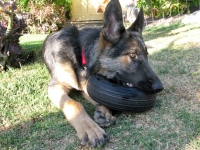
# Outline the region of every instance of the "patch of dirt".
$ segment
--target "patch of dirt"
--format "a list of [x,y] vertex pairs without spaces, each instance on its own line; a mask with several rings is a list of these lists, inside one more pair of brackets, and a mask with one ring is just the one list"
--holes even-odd
[[147,18],[145,20],[145,25],[148,26],[166,25],[169,25],[173,23],[180,22],[185,23],[183,24],[194,23],[200,23],[200,10],[198,10],[190,14],[179,15],[172,17],[157,19]]
[[145,22],[145,25],[149,27],[153,26],[164,25],[170,25],[170,24],[182,21],[185,16],[186,15],[177,15],[177,16],[166,18],[156,19],[152,20],[152,18],[146,18],[144,24]]
[[68,26],[75,25],[76,26],[80,29],[87,28],[102,28],[103,26],[103,20],[101,21],[87,21],[73,22],[69,22],[65,25]]

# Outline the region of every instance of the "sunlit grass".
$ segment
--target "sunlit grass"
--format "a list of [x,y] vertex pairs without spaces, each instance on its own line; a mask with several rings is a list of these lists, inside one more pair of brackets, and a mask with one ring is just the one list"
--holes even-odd
[[150,54],[161,51],[166,48],[174,50],[175,49],[181,50],[191,48],[198,48],[200,47],[200,43],[198,38],[200,35],[200,30],[198,26],[196,25],[183,25],[179,23],[177,23],[172,25],[167,28],[167,26],[162,27],[155,27],[155,29],[151,30],[151,28],[147,28],[145,31],[145,34],[148,35],[145,39],[147,46],[151,47],[148,50]]

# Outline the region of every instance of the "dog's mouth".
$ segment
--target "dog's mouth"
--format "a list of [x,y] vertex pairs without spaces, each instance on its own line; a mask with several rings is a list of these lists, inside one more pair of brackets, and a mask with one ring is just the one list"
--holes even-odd
[[134,84],[130,83],[123,83],[123,86],[126,86],[132,88],[130,87],[134,87]]
[[124,79],[124,81],[118,76],[113,77],[115,78],[109,79],[107,77],[103,76],[105,78],[110,82],[117,85],[131,88],[136,88],[141,91],[148,94],[151,94],[160,92],[162,89],[163,91],[163,87],[159,86],[159,83],[157,87],[161,87],[162,88],[152,89],[153,83],[151,80],[150,80],[146,82],[141,81],[137,83],[137,85],[134,84],[130,82],[125,81]]
[[139,90],[144,92],[148,94],[157,93],[156,91],[153,91],[149,88],[151,88],[151,84],[145,83],[143,83],[143,82],[138,85],[140,86],[136,86],[132,83],[123,81],[121,79],[114,77],[116,78],[108,79],[107,77],[103,76],[108,81],[116,85],[127,87],[132,88],[137,88]]
[[121,81],[122,80],[116,80],[110,79],[108,80],[114,84],[118,84],[117,85],[131,88],[137,88],[137,89],[142,91],[148,94],[157,93],[150,90],[150,85],[145,85],[145,88],[142,88],[142,86],[138,86],[140,87],[134,85],[133,83],[129,83]]
[[124,82],[124,81],[117,79],[113,78],[115,79],[108,79],[110,82],[118,85],[132,88],[135,87],[133,83]]

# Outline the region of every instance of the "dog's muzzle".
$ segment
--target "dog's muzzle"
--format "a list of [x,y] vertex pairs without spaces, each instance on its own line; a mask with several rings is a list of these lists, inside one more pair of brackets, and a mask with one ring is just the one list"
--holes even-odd
[[149,80],[145,82],[143,81],[138,82],[138,83],[137,87],[143,91],[150,94],[153,93],[151,94],[155,93],[158,93],[164,89],[164,88],[161,82],[160,81],[154,82],[151,80]]

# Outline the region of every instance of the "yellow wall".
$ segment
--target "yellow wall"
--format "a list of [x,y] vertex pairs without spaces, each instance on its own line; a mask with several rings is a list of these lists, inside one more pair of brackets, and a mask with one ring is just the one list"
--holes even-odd
[[[72,9],[71,14],[72,12],[72,21],[81,21],[98,20],[103,20],[103,11],[100,10],[100,8],[102,8],[104,9],[109,1],[110,0],[73,0]],[[119,0],[121,4],[123,12],[124,11],[126,10],[126,5],[131,2],[133,1],[131,0]]]

